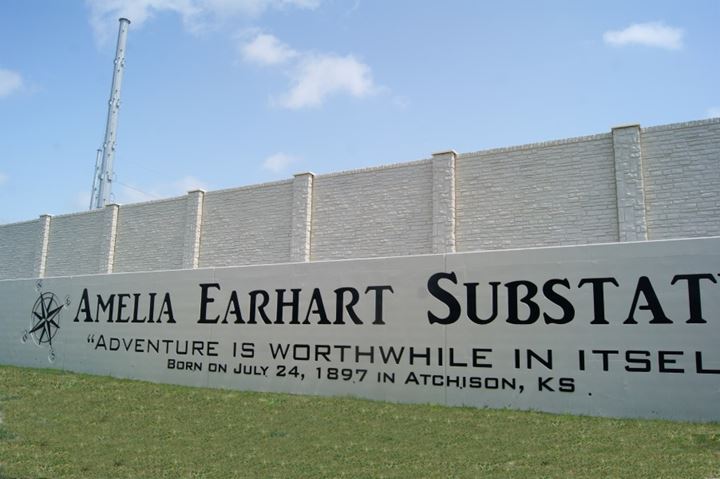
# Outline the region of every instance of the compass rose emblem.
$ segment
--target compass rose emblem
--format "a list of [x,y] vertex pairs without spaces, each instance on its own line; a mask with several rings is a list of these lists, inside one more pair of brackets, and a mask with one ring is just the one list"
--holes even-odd
[[48,343],[50,352],[48,358],[51,363],[54,362],[55,356],[52,341],[60,328],[60,320],[61,312],[65,307],[69,305],[69,296],[66,300],[64,304],[59,302],[57,296],[51,292],[44,292],[40,291],[42,284],[38,283],[39,296],[33,306],[31,313],[31,318],[30,329],[24,331],[22,338],[23,343],[27,342],[28,338],[32,338],[33,342],[38,346]]

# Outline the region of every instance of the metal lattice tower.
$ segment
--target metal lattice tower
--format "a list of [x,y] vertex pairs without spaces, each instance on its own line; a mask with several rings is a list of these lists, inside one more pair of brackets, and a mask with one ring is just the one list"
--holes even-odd
[[95,172],[91,196],[90,209],[102,208],[109,202],[112,191],[113,172],[113,164],[115,151],[118,116],[120,105],[120,94],[124,69],[125,53],[128,28],[131,21],[125,18],[120,18],[116,52],[106,128],[105,137],[102,149],[99,149],[96,158]]

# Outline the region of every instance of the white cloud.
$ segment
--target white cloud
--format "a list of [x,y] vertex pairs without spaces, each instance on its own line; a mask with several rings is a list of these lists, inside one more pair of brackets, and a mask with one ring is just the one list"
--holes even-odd
[[712,107],[707,110],[706,114],[707,118],[715,118],[720,117],[720,107]]
[[253,17],[260,15],[270,9],[281,10],[287,8],[314,9],[320,5],[320,0],[86,0],[86,4],[90,9],[90,21],[95,31],[97,38],[102,42],[106,41],[117,29],[117,18],[126,16],[132,23],[133,27],[137,28],[157,13],[166,12],[172,12],[178,14],[187,28],[192,31],[200,30],[210,20],[226,19],[238,15]]
[[622,30],[612,31],[608,31],[603,34],[603,40],[608,44],[614,46],[622,46],[635,44],[672,50],[678,50],[682,48],[683,44],[683,30],[679,28],[667,26],[661,22],[650,22],[633,24]]
[[[381,90],[374,84],[371,68],[351,55],[342,56],[333,54],[297,51],[270,34],[253,32],[243,32],[238,35],[240,40],[239,48],[243,59],[247,62],[271,66],[286,65],[284,72],[290,79],[291,85],[286,92],[275,96],[272,103],[277,106],[290,109],[296,109],[321,106],[328,97],[340,94],[348,94],[357,98],[368,96]],[[248,34],[253,34],[252,38],[248,40]]]
[[279,173],[287,169],[291,165],[299,162],[299,158],[289,155],[282,153],[277,153],[265,159],[262,164],[263,168],[267,170],[271,171],[275,173]]
[[267,65],[272,65],[284,63],[299,54],[274,36],[269,34],[259,33],[252,40],[241,45],[241,51],[243,58],[247,61]]
[[374,84],[370,67],[356,59],[351,55],[346,56],[324,55],[311,55],[302,60],[291,75],[293,85],[287,93],[281,96],[277,104],[285,108],[296,109],[307,107],[316,107],[322,104],[328,97],[342,93],[348,94],[355,97],[363,97],[372,94],[376,88]]
[[90,9],[90,22],[98,39],[102,42],[106,41],[117,29],[117,19],[121,17],[128,18],[134,28],[139,27],[156,13],[162,11],[169,11],[177,13],[186,21],[200,13],[192,0],[86,0],[86,4]]
[[11,95],[11,94],[16,92],[22,88],[23,84],[22,76],[18,73],[13,71],[4,69],[0,69],[0,98]]
[[5,174],[1,172],[0,173],[0,187],[8,181],[8,176]]

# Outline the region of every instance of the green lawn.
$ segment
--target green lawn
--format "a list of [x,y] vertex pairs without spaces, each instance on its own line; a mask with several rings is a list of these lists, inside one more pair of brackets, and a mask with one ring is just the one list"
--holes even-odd
[[696,424],[660,421],[604,419],[535,413],[419,405],[404,405],[343,398],[327,398],[200,389],[59,372],[0,366],[0,478],[81,478],[378,477],[484,477],[513,478],[543,477],[720,478],[720,424]]

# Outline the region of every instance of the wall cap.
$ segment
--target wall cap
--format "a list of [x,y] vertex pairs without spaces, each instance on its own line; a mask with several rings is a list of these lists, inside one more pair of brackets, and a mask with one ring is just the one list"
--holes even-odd
[[612,131],[629,128],[639,128],[641,127],[639,123],[630,123],[626,124],[622,124],[615,126],[612,127],[611,130]]
[[447,150],[432,153],[432,157],[440,157],[450,155],[454,158],[458,156],[458,154],[455,150],[451,149]]

